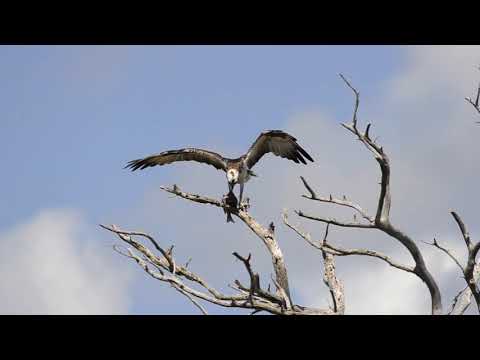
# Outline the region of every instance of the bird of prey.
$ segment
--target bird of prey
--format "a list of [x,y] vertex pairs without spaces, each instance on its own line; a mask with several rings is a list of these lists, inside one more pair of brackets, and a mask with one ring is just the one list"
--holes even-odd
[[241,207],[244,185],[252,176],[257,176],[251,169],[265,154],[272,153],[277,156],[291,160],[297,163],[307,164],[305,158],[312,162],[314,161],[310,155],[299,145],[294,137],[280,130],[270,130],[262,132],[251,146],[247,153],[235,159],[226,158],[217,153],[211,151],[193,148],[186,148],[175,150],[166,151],[140,159],[130,161],[125,168],[129,168],[133,171],[159,165],[163,165],[178,161],[195,161],[213,166],[217,169],[225,172],[227,177],[229,192],[232,192],[235,185],[239,183],[240,189],[240,198],[238,203]]

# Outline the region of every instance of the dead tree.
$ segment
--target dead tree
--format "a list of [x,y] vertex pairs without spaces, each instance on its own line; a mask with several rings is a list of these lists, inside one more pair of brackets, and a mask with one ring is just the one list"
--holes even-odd
[[[224,307],[251,309],[253,314],[263,311],[271,314],[286,315],[325,315],[344,314],[345,310],[344,288],[335,271],[335,257],[356,255],[376,258],[399,270],[414,274],[426,285],[430,293],[432,314],[463,314],[469,306],[473,297],[480,313],[480,292],[477,284],[480,277],[480,265],[475,261],[480,248],[480,242],[473,244],[465,225],[456,212],[451,213],[460,230],[468,251],[468,257],[465,267],[451,251],[439,244],[435,238],[431,245],[442,251],[454,261],[461,270],[467,286],[453,299],[451,309],[446,313],[443,308],[441,292],[424,259],[423,255],[412,237],[392,223],[390,218],[391,198],[390,176],[391,166],[389,158],[383,147],[370,137],[371,124],[367,124],[364,131],[360,130],[357,117],[360,100],[360,94],[342,74],[339,75],[355,96],[355,103],[351,122],[340,124],[347,130],[354,135],[373,156],[379,166],[381,175],[380,188],[375,214],[368,214],[359,204],[346,198],[336,198],[331,195],[325,197],[317,195],[305,178],[300,178],[308,193],[304,198],[337,206],[351,208],[355,213],[353,222],[342,221],[333,218],[313,215],[300,210],[294,212],[301,218],[308,219],[326,224],[323,240],[315,241],[299,227],[289,222],[288,214],[283,212],[283,223],[323,255],[324,281],[330,292],[333,306],[325,309],[302,306],[295,303],[290,292],[288,274],[283,255],[275,236],[275,228],[273,222],[267,228],[258,223],[249,212],[249,204],[242,204],[238,207],[231,204],[225,198],[221,201],[207,197],[182,191],[175,185],[171,188],[161,186],[161,189],[183,199],[220,208],[227,214],[236,216],[261,240],[271,257],[274,275],[272,279],[276,292],[261,287],[259,274],[253,270],[251,253],[246,258],[235,252],[232,255],[242,262],[249,276],[249,284],[245,285],[236,280],[230,286],[235,294],[224,294],[209,285],[205,279],[188,268],[188,263],[182,266],[176,262],[173,253],[173,246],[168,249],[164,248],[151,236],[143,232],[123,231],[114,226],[101,226],[117,235],[129,247],[113,247],[117,252],[133,260],[148,274],[159,281],[170,284],[174,289],[189,299],[204,314],[208,313],[199,301],[203,301]],[[380,252],[362,248],[346,249],[330,244],[327,240],[330,226],[334,226],[366,230],[376,229],[393,238],[406,248],[414,262],[414,266],[405,265]],[[480,114],[479,103],[480,86],[475,101],[467,98]],[[154,250],[142,244],[140,237],[150,242]],[[203,290],[192,287],[194,284]]]
[[[173,248],[165,249],[150,235],[140,232],[123,231],[114,226],[100,225],[104,228],[116,234],[122,241],[131,246],[124,249],[118,247],[114,248],[117,252],[134,260],[143,270],[156,279],[169,284],[176,290],[191,300],[200,310],[203,314],[207,313],[198,300],[203,300],[210,303],[225,307],[252,309],[252,314],[264,311],[272,314],[293,315],[322,315],[343,313],[343,304],[339,304],[333,309],[320,309],[301,306],[293,303],[290,295],[287,271],[282,252],[276,240],[273,223],[267,228],[258,223],[248,212],[248,206],[244,205],[239,208],[230,207],[227,203],[214,199],[181,191],[175,184],[172,188],[161,187],[161,189],[184,199],[198,203],[212,205],[229,212],[239,218],[263,243],[271,256],[275,275],[272,279],[277,291],[271,292],[270,287],[266,289],[261,287],[259,274],[253,271],[251,262],[252,258],[250,254],[245,258],[234,251],[233,255],[242,262],[249,275],[250,283],[246,286],[236,279],[230,286],[237,293],[233,295],[223,294],[211,286],[199,275],[188,269],[188,263],[182,266],[176,262],[173,253]],[[325,261],[325,267],[329,266],[328,275],[332,282],[338,282],[335,278],[333,259]],[[135,238],[144,238],[152,244],[156,251],[151,250]],[[193,284],[199,285],[204,291],[197,290],[190,285]]]
[[[371,250],[361,249],[344,249],[328,244],[325,240],[321,243],[313,242],[309,235],[287,223],[293,230],[310,244],[321,250],[329,249],[334,251],[336,256],[342,256],[357,255],[375,257],[384,261],[393,267],[413,274],[422,280],[428,288],[431,298],[431,314],[443,314],[441,293],[435,279],[429,271],[422,254],[415,241],[408,235],[393,224],[390,219],[391,197],[390,181],[391,167],[389,158],[383,147],[371,139],[370,132],[371,124],[367,124],[365,131],[359,130],[357,116],[360,99],[360,94],[341,73],[341,78],[353,92],[355,97],[355,103],[352,121],[341,125],[354,135],[372,154],[379,165],[381,176],[380,190],[376,212],[373,216],[367,213],[359,205],[345,197],[338,199],[331,196],[326,197],[318,196],[304,178],[300,178],[309,194],[302,196],[311,200],[327,203],[334,205],[352,208],[364,221],[345,222],[330,218],[314,216],[299,210],[295,212],[301,217],[327,224],[327,232],[329,225],[361,229],[377,229],[390,236],[402,244],[409,252],[415,263],[413,267],[398,263],[385,255]],[[463,313],[470,304],[472,293],[478,306],[480,306],[479,290],[477,286],[479,267],[475,260],[480,247],[480,241],[475,245],[471,244],[470,237],[460,217],[453,211],[452,215],[459,226],[467,245],[468,253],[468,259],[467,266],[463,267],[457,259],[447,250],[439,246],[436,240],[432,244],[444,250],[460,267],[468,286],[455,297],[450,313],[455,314]]]

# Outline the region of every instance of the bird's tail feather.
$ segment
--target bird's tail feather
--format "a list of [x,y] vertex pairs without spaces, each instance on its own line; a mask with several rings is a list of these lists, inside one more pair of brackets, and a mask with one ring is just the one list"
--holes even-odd
[[232,217],[230,212],[227,212],[227,223],[231,222],[234,223],[234,221]]

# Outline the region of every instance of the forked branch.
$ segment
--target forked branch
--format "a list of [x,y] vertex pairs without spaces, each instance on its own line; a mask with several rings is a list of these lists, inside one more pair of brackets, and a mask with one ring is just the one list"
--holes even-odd
[[[359,93],[341,73],[340,77],[353,92],[355,97],[355,103],[352,122],[340,124],[355,136],[372,154],[379,165],[381,173],[381,186],[377,206],[376,213],[374,217],[369,216],[359,205],[344,198],[343,200],[335,199],[330,195],[330,198],[319,197],[309,184],[302,178],[303,183],[310,195],[304,197],[314,200],[352,208],[364,218],[368,223],[352,222],[345,222],[330,218],[320,217],[306,214],[301,211],[296,211],[299,216],[328,224],[344,227],[373,229],[377,229],[385,233],[399,241],[410,253],[415,263],[415,268],[410,268],[402,265],[394,267],[416,274],[427,286],[431,296],[433,314],[442,314],[442,309],[441,296],[440,291],[436,282],[428,270],[420,250],[412,239],[393,225],[390,219],[391,198],[390,185],[390,179],[391,169],[389,157],[381,146],[371,139],[370,134],[371,124],[368,124],[363,132],[359,130],[358,123]],[[384,256],[375,256],[384,260],[391,264],[399,265]],[[343,254],[351,253],[348,251]],[[374,252],[370,256],[374,256]]]
[[[178,264],[172,269],[170,262],[175,262],[172,251],[165,250],[149,235],[139,232],[123,231],[114,226],[99,225],[103,228],[116,234],[122,241],[130,246],[124,251],[117,246],[113,246],[115,251],[133,260],[146,272],[155,279],[169,284],[180,293],[188,298],[204,315],[208,313],[199,301],[203,301],[224,307],[252,309],[257,312],[264,311],[274,314],[285,315],[300,315],[304,314],[321,315],[331,314],[333,311],[296,306],[290,306],[289,300],[261,288],[258,274],[254,273],[250,263],[250,257],[244,258],[236,253],[233,255],[243,261],[250,275],[251,283],[248,288],[242,286],[237,279],[233,288],[238,291],[241,295],[230,295],[224,294],[211,286],[199,275]],[[161,250],[156,254],[137,240],[136,237],[146,238],[151,237]],[[198,285],[203,290],[198,290],[192,287],[190,283]]]
[[244,222],[262,241],[266,247],[272,259],[272,263],[274,268],[276,280],[290,298],[290,292],[287,271],[282,252],[279,246],[274,233],[271,228],[266,228],[259,224],[247,211],[244,207],[237,208],[233,208],[218,200],[195,194],[187,193],[180,190],[175,184],[172,188],[165,187],[161,187],[161,189],[182,198],[198,203],[213,205],[227,210],[232,214],[236,216]]
[[[272,258],[275,274],[272,280],[277,289],[276,293],[270,293],[270,285],[268,290],[261,289],[259,273],[255,273],[251,265],[251,255],[245,258],[237,253],[232,254],[238,259],[242,261],[249,275],[250,285],[245,287],[237,279],[231,287],[237,291],[240,295],[230,295],[224,294],[211,286],[200,276],[178,263],[173,256],[173,246],[169,249],[165,249],[151,236],[145,233],[120,230],[114,226],[99,225],[103,228],[114,233],[124,242],[133,247],[123,251],[116,250],[123,255],[134,260],[143,270],[156,279],[170,284],[173,288],[186,297],[203,313],[207,313],[199,301],[204,301],[217,305],[225,307],[253,309],[253,313],[264,311],[272,314],[293,315],[323,315],[339,313],[343,311],[341,305],[335,307],[339,310],[310,308],[293,304],[288,284],[288,278],[283,256],[275,237],[273,223],[267,228],[260,225],[247,211],[246,207],[234,208],[224,202],[211,198],[181,191],[175,184],[172,188],[161,187],[166,191],[180,197],[197,203],[213,205],[228,211],[242,220],[264,243]],[[143,238],[153,244],[157,254],[135,239],[136,237]],[[189,282],[199,286],[204,290],[198,290],[190,286]]]
[[[473,244],[470,238],[470,235],[464,223],[460,217],[457,213],[452,211],[451,213],[459,228],[465,241],[468,253],[467,262],[466,266],[461,268],[463,270],[463,274],[468,287],[476,302],[478,310],[480,314],[480,290],[478,286],[478,274],[480,271],[480,267],[476,260],[477,255],[480,250],[480,242]],[[464,295],[468,295],[468,291],[467,293]]]

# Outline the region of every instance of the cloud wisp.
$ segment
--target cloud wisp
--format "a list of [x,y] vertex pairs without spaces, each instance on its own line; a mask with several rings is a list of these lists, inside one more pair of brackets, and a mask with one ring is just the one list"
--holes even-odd
[[128,290],[131,279],[130,270],[118,263],[114,258],[110,244],[102,243],[92,232],[78,212],[71,210],[42,210],[30,219],[0,233],[0,239],[3,249],[0,259],[0,271],[2,275],[0,282],[0,313],[5,314],[120,314],[128,312],[129,304]]

